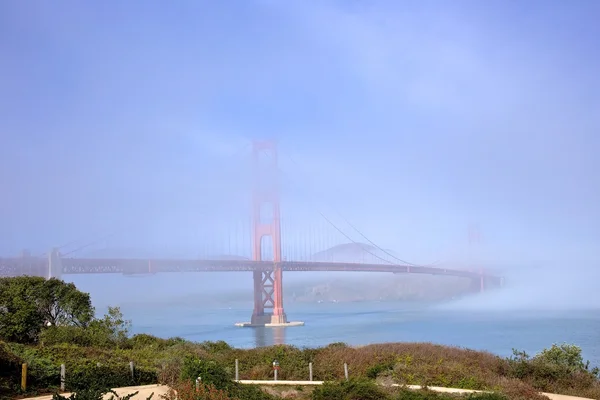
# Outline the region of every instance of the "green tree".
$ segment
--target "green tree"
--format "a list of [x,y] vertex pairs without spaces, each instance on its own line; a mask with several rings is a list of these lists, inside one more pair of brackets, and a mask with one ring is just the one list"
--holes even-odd
[[55,326],[86,326],[92,321],[94,313],[89,294],[80,292],[75,286],[56,279],[46,280],[40,277],[21,276],[10,278],[0,278],[0,338],[9,341],[25,343],[31,343],[37,341],[42,330],[48,324]]
[[79,291],[73,283],[67,283],[66,282],[53,278],[48,280],[44,281],[40,295],[40,309],[46,322],[50,322],[53,326],[73,326],[86,327],[92,320],[94,316],[94,311],[89,294]]
[[52,326],[42,330],[40,335],[40,339],[44,344],[51,345],[67,343],[75,344],[81,346],[93,346],[109,348],[118,347],[127,344],[129,341],[128,337],[130,325],[130,321],[124,319],[123,315],[118,307],[109,307],[108,312],[104,317],[91,320],[86,326],[74,325],[62,325]]
[[91,322],[88,329],[92,335],[94,344],[102,346],[117,345],[122,345],[128,340],[129,332],[131,325],[131,321],[125,319],[119,307],[108,307],[108,311],[102,319],[96,319]]
[[43,278],[32,278],[19,277],[15,278],[0,278],[0,337],[7,341],[32,342],[36,340],[37,336],[43,325],[43,318],[39,311],[36,301],[37,293],[43,282]]

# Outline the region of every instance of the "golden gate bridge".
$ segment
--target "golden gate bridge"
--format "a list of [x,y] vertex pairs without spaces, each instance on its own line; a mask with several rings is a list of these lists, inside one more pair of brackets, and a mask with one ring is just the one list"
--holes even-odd
[[[81,274],[117,274],[134,275],[181,272],[224,272],[228,271],[251,272],[253,277],[254,307],[250,322],[240,325],[247,326],[286,326],[303,324],[288,321],[283,304],[283,272],[300,271],[335,271],[404,274],[424,274],[460,277],[470,280],[470,291],[479,292],[503,286],[503,278],[482,269],[472,270],[426,265],[418,265],[401,260],[390,252],[381,248],[361,234],[372,245],[361,248],[371,257],[360,262],[328,259],[321,257],[284,257],[282,251],[282,222],[278,183],[274,173],[278,168],[276,143],[271,141],[254,141],[252,150],[254,173],[252,200],[252,216],[250,226],[251,258],[229,255],[217,257],[193,258],[184,259],[149,257],[70,257],[55,247],[46,257],[36,257],[26,253],[16,257],[0,258],[0,277],[25,275],[42,276],[48,278],[60,278],[64,275]],[[324,219],[349,241],[358,244],[321,213]]]

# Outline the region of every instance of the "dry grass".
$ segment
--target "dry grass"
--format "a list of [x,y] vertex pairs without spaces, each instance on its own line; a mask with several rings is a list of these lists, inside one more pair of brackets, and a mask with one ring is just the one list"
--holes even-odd
[[288,386],[268,386],[262,388],[262,390],[274,397],[278,398],[289,399],[295,399],[299,400],[310,399],[313,391],[315,387],[302,387],[292,388]]
[[161,396],[163,400],[197,400],[201,399],[208,400],[230,400],[232,399],[225,390],[219,390],[211,386],[199,386],[198,391],[191,382],[182,382],[172,387],[165,395]]

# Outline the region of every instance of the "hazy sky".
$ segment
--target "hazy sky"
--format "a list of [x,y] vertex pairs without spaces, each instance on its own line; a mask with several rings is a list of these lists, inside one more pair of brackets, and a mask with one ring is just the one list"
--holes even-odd
[[[26,247],[38,253],[76,239],[84,242],[116,231],[106,246],[149,249],[166,254],[198,255],[206,237],[248,226],[249,141],[266,138],[279,141],[283,182],[284,222],[291,245],[322,224],[316,208],[340,223],[336,210],[362,230],[371,240],[414,262],[465,259],[468,225],[476,222],[483,236],[481,257],[493,265],[550,265],[568,268],[599,267],[600,213],[600,74],[598,1],[309,1],[36,1],[4,0],[0,6],[0,254],[11,255]],[[364,240],[352,230],[343,227],[354,240]]]

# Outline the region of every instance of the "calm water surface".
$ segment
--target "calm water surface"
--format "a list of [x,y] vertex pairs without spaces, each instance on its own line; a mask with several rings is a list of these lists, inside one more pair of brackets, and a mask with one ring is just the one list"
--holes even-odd
[[[328,303],[294,303],[288,290],[285,305],[288,319],[304,321],[306,325],[302,327],[278,328],[238,328],[233,323],[249,320],[252,307],[248,275],[234,274],[188,274],[158,275],[145,279],[130,279],[117,276],[79,276],[74,282],[81,289],[90,292],[99,312],[103,313],[107,305],[119,305],[127,318],[132,320],[134,333],[148,333],[163,337],[179,336],[192,341],[223,340],[236,347],[247,348],[283,343],[299,346],[320,346],[342,341],[352,345],[404,341],[423,341],[489,351],[502,356],[509,356],[513,347],[534,354],[554,343],[566,342],[579,345],[592,364],[600,366],[600,311],[464,311],[444,310],[434,305],[413,305],[397,302]],[[515,303],[515,299],[508,294],[498,304]],[[474,304],[485,304],[485,298],[473,298]]]
[[424,341],[490,351],[503,356],[510,356],[512,347],[533,354],[555,343],[569,342],[581,346],[585,356],[594,365],[600,365],[600,316],[598,312],[588,311],[553,312],[529,312],[523,311],[510,313],[441,311],[431,306],[404,306],[400,303],[366,302],[353,303],[290,304],[285,307],[289,319],[305,321],[306,325],[302,327],[278,328],[241,328],[233,326],[234,322],[247,321],[252,307],[250,303],[237,304],[231,307],[159,306],[124,305],[123,310],[134,322],[134,331],[150,333],[163,337],[179,336],[193,341],[224,340],[236,347],[246,348],[284,343],[302,347],[320,346],[340,341],[355,345],[386,342],[411,341]]

